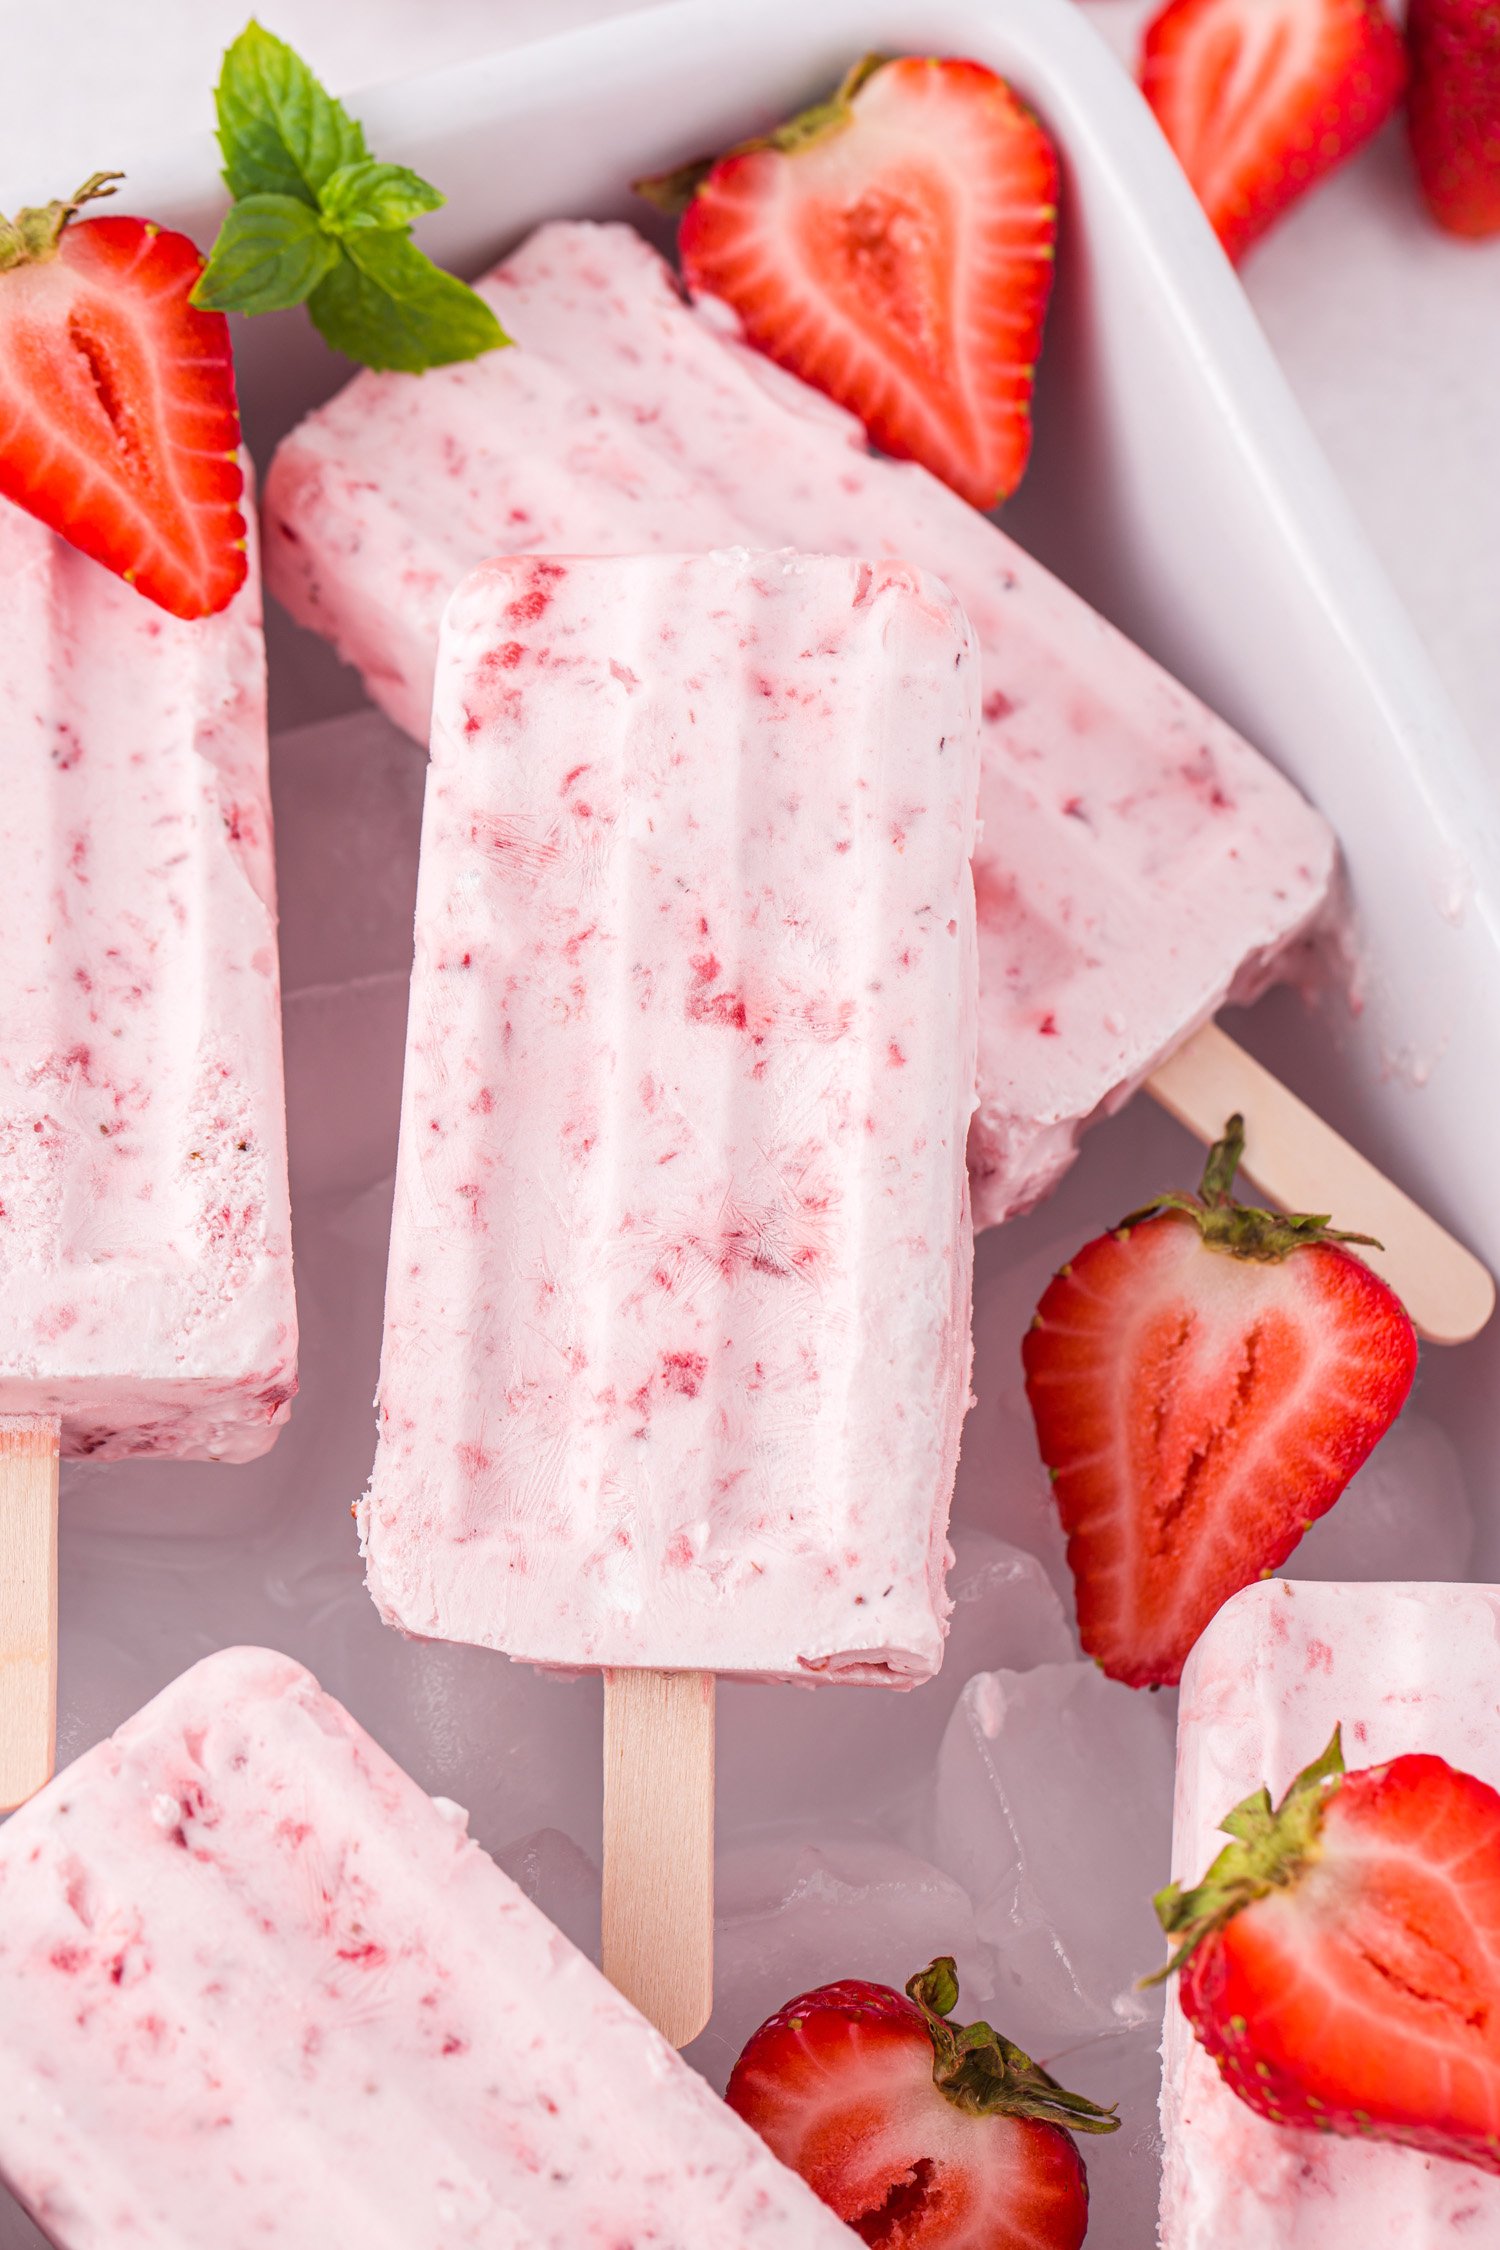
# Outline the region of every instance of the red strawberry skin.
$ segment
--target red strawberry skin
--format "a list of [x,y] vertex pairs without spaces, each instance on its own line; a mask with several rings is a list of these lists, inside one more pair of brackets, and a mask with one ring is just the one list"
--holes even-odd
[[1379,0],[1171,0],[1147,29],[1139,71],[1142,89],[1230,257],[1237,260],[1283,212],[1368,140],[1395,109],[1406,79],[1403,42]]
[[1412,1755],[1347,1775],[1327,1804],[1310,1865],[1297,1881],[1250,1904],[1202,1942],[1181,1973],[1180,2004],[1232,2090],[1257,2113],[1277,2124],[1384,2139],[1500,2172],[1500,1793],[1434,1756]]
[[1109,1675],[1137,1686],[1175,1683],[1197,1636],[1231,1594],[1278,1567],[1313,1521],[1330,1507],[1401,1409],[1416,1371],[1417,1339],[1400,1301],[1361,1260],[1331,1241],[1308,1244],[1272,1263],[1206,1246],[1191,1218],[1169,1211],[1090,1242],[1048,1286],[1023,1346],[1027,1391],[1068,1545],[1083,1645]]
[[1071,2135],[1058,2126],[1028,2118],[966,2115],[933,2084],[933,2047],[923,2016],[911,2000],[887,1987],[849,1979],[790,2001],[752,2036],[732,2074],[725,2098],[865,2243],[887,2250],[1078,2250],[1087,2229],[1088,2197],[1084,2166]]
[[690,289],[731,305],[750,343],[854,412],[883,452],[922,463],[980,508],[992,507],[1019,483],[1030,449],[1033,378],[1052,281],[1058,173],[1055,152],[1038,122],[997,75],[972,61],[906,58],[882,65],[854,93],[847,125],[788,150],[768,146],[730,155],[715,165],[683,216],[678,243]]
[[175,616],[195,618],[224,608],[245,579],[247,567],[233,365],[226,318],[188,303],[203,262],[189,238],[129,217],[107,216],[67,224],[51,256],[0,273],[0,491]]
[[1500,0],[1411,0],[1406,28],[1413,69],[1407,115],[1410,138],[1423,195],[1437,223],[1456,235],[1478,239],[1500,231]]

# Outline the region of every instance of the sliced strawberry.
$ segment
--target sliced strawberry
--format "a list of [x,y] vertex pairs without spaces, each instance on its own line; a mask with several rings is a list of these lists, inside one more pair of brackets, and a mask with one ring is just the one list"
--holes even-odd
[[1229,255],[1236,260],[1291,204],[1356,151],[1394,111],[1406,78],[1401,38],[1378,0],[1172,0],[1146,29],[1139,83]]
[[1344,1243],[1367,1238],[1337,1234],[1321,1217],[1281,1217],[1234,1203],[1230,1190],[1243,1148],[1243,1121],[1235,1118],[1208,1160],[1201,1197],[1172,1196],[1085,1247],[1048,1285],[1022,1348],[1027,1391],[1068,1544],[1083,1645],[1109,1675],[1138,1686],[1176,1683],[1194,1641],[1229,1596],[1281,1564],[1309,1525],[1332,1505],[1404,1404],[1418,1361],[1415,1331],[1398,1298]]
[[75,212],[119,175],[97,175],[74,197],[0,222],[0,491],[174,615],[194,618],[224,608],[246,577],[246,531],[233,366],[226,319],[188,303],[203,262],[190,239],[135,218],[111,216],[73,223]]
[[1413,69],[1407,119],[1422,192],[1435,219],[1451,233],[1476,238],[1500,232],[1500,0],[1410,0],[1406,30]]
[[990,508],[1016,487],[1030,451],[1033,377],[1053,275],[1058,163],[1036,118],[995,73],[967,60],[870,59],[857,66],[833,100],[710,166],[642,187],[664,201],[687,179],[695,183],[679,236],[683,272],[692,290],[732,306],[750,343],[860,416],[875,444],[892,456],[918,460],[979,507]]
[[1303,1772],[1274,1812],[1267,1790],[1245,1800],[1222,1824],[1233,1841],[1194,1890],[1170,1886],[1156,1901],[1163,1927],[1176,1941],[1182,2008],[1231,2089],[1256,2112],[1278,2124],[1384,2139],[1500,2172],[1500,1793],[1435,1756],[1418,1754],[1345,1775],[1338,1733],[1322,1758]]
[[905,1997],[886,1986],[851,1980],[832,1984],[790,2002],[750,2038],[730,2078],[726,2100],[865,2242],[889,2250],[1077,2250],[1086,2232],[1088,2196],[1085,2170],[1071,2134],[1113,2132],[1120,2122],[1114,2113],[1070,2093],[986,2024],[958,2027],[948,2020],[959,1996],[953,1961],[945,1957],[911,1980]]

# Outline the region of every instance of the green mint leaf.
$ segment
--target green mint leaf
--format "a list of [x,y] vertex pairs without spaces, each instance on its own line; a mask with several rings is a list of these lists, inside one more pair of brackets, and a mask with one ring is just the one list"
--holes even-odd
[[293,197],[314,206],[327,180],[341,169],[369,158],[362,128],[325,89],[293,49],[252,20],[225,53],[216,95],[219,140],[224,160],[224,177],[232,195],[271,194]]
[[358,228],[382,230],[406,229],[416,217],[439,208],[446,202],[441,192],[408,168],[367,159],[341,167],[325,181],[319,198],[327,220],[340,232]]
[[428,367],[474,358],[510,341],[487,303],[461,281],[433,264],[403,233],[361,229],[344,237],[340,260],[310,295],[309,311],[322,336],[336,349],[372,368],[418,372]]
[[302,303],[340,260],[339,245],[322,225],[316,211],[295,197],[263,192],[245,197],[232,206],[220,230],[204,272],[192,292],[192,303],[198,307],[251,314],[286,308]]
[[361,126],[327,93],[297,53],[252,20],[226,52],[216,95],[225,178],[235,200],[193,296],[197,305],[254,314],[306,302],[317,328],[334,347],[370,367],[410,371],[474,357],[510,342],[489,306],[465,284],[433,264],[410,238],[410,222],[444,202],[442,194],[412,170],[372,159]]

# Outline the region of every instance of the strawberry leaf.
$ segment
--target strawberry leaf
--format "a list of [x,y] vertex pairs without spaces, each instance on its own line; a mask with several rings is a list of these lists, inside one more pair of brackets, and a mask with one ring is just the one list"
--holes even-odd
[[476,356],[510,342],[489,305],[460,280],[433,264],[411,239],[411,222],[443,204],[442,193],[411,169],[372,158],[361,127],[323,87],[299,55],[252,20],[226,52],[216,95],[224,177],[235,199],[191,301],[201,307],[253,315],[306,303],[317,328],[334,348],[373,368],[413,372]]
[[365,230],[345,239],[339,262],[313,293],[308,306],[318,330],[334,348],[372,368],[418,372],[427,367],[473,358],[508,341],[493,312],[475,292],[428,260],[403,234]]
[[959,1993],[955,1961],[941,1956],[907,1982],[906,1992],[924,2017],[934,2053],[933,2082],[946,2098],[963,2111],[974,2116],[1008,2115],[1060,2125],[1075,2133],[1108,2134],[1120,2128],[1116,2104],[1106,2108],[1069,2091],[1011,2041],[982,2021],[963,2027],[950,2021]]
[[341,257],[339,245],[321,224],[317,212],[294,197],[267,193],[248,196],[232,207],[223,224],[206,267],[195,288],[192,301],[201,308],[258,313],[302,304]]
[[446,200],[441,192],[408,168],[367,159],[341,168],[325,182],[319,199],[327,219],[340,233],[356,227],[389,230],[407,228],[416,217],[441,207]]
[[1168,1190],[1121,1221],[1115,1231],[1123,1236],[1145,1221],[1172,1211],[1194,1220],[1206,1245],[1246,1260],[1272,1264],[1281,1262],[1298,1249],[1324,1243],[1384,1248],[1375,1237],[1332,1227],[1330,1213],[1280,1213],[1235,1201],[1232,1190],[1245,1148],[1245,1120],[1238,1112],[1228,1119],[1223,1137],[1210,1148],[1197,1195]]
[[226,52],[215,96],[225,181],[234,197],[265,193],[289,195],[315,205],[326,182],[339,169],[369,157],[361,127],[325,89],[294,50],[252,20]]
[[0,273],[26,263],[43,262],[55,254],[63,232],[75,214],[89,202],[113,196],[117,191],[114,184],[126,176],[120,172],[96,172],[67,200],[56,199],[43,206],[22,208],[14,221],[0,214]]
[[1200,1946],[1235,1915],[1272,1891],[1294,1884],[1314,1854],[1327,1799],[1341,1785],[1345,1770],[1339,1726],[1321,1755],[1299,1773],[1277,1805],[1265,1787],[1240,1801],[1220,1823],[1220,1831],[1234,1840],[1220,1852],[1199,1884],[1186,1888],[1173,1882],[1157,1894],[1153,1902],[1161,1927],[1175,1947],[1165,1968],[1142,1980],[1144,1987],[1159,1983],[1185,1966]]

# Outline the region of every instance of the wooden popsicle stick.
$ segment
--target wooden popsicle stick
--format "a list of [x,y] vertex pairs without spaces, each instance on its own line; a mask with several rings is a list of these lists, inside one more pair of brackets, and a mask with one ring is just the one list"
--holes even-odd
[[1207,1145],[1220,1138],[1230,1114],[1244,1115],[1247,1139],[1241,1170],[1283,1210],[1329,1213],[1334,1225],[1374,1235],[1384,1248],[1358,1251],[1401,1297],[1421,1338],[1444,1345],[1468,1341],[1484,1327],[1495,1308],[1495,1283],[1483,1263],[1211,1021],[1201,1029],[1147,1080],[1147,1090],[1172,1116]]
[[680,2049],[706,2025],[713,2005],[715,1679],[709,1673],[605,1670],[602,1964],[606,1976]]
[[32,1795],[52,1776],[55,1753],[57,1624],[57,1531],[60,1425],[55,1416],[0,1417],[0,1812],[11,1810]]

